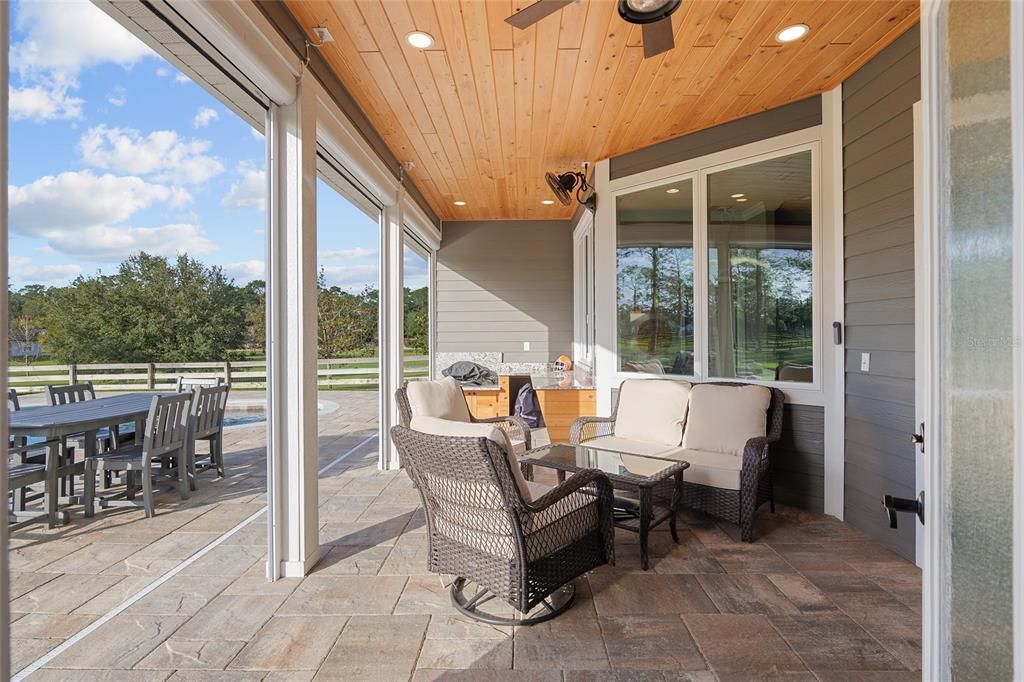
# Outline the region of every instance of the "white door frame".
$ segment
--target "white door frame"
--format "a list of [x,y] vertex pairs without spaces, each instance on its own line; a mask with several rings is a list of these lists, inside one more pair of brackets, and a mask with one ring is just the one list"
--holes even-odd
[[[930,419],[929,399],[932,389],[932,383],[929,371],[931,360],[931,330],[928,319],[932,316],[933,291],[930,287],[932,265],[929,259],[929,254],[934,224],[929,224],[932,229],[926,230],[923,198],[925,185],[923,119],[922,101],[918,101],[913,107],[914,221],[915,297],[914,306],[915,338],[915,413],[914,432],[920,434],[921,424],[929,441],[937,424]],[[925,454],[931,443],[925,442],[924,449],[915,446],[915,490],[920,491],[926,488]],[[925,560],[925,527],[915,520],[915,563],[922,568]]]
[[1024,675],[1024,541],[1021,530],[1024,526],[1024,417],[1024,354],[1024,3],[1011,1],[1011,41],[1010,50],[1012,143],[1013,163],[1013,184],[1015,191],[1013,213],[1013,266],[1014,352],[1014,413],[1018,420],[1015,431],[1014,458],[1014,540],[1013,555],[1014,569],[1013,580],[1014,620],[1013,624],[1014,676],[1019,679]]
[[[7,222],[8,208],[8,123],[9,73],[8,64],[9,48],[9,3],[3,1],[0,5],[0,281],[8,282],[8,226]],[[0,596],[0,641],[0,679],[11,679],[10,665],[9,612],[8,531],[6,517],[0,526]],[[7,328],[7,315],[1,315],[0,320],[0,392],[7,393],[7,367],[9,348]],[[0,418],[0,441],[8,443],[6,410]],[[0,292],[0,309],[7,311],[8,295],[6,285]],[[7,480],[7,456],[0,458],[0,480]]]

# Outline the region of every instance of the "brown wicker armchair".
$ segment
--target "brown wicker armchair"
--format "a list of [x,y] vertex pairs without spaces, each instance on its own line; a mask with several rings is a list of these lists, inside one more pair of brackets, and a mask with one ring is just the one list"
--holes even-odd
[[[611,484],[605,475],[593,470],[582,471],[532,501],[526,500],[517,484],[504,448],[484,437],[456,437],[425,434],[396,425],[390,432],[407,470],[420,492],[428,530],[428,571],[456,576],[450,590],[453,606],[468,617],[494,624],[530,625],[553,618],[569,607],[575,594],[574,579],[588,571],[614,560]],[[480,607],[496,596],[519,612],[510,618],[483,611]],[[475,594],[467,596],[466,587],[475,584]]]
[[[770,445],[781,438],[784,408],[784,394],[779,388],[770,388],[771,396],[767,417],[766,436],[749,439],[744,448],[739,490],[723,489],[684,481],[680,504],[724,519],[740,525],[742,541],[752,542],[755,510],[767,501],[774,513],[774,495],[771,477]],[[571,428],[570,439],[571,444],[579,444],[598,437],[614,435],[617,405],[610,417],[583,417],[576,420]],[[739,382],[705,382],[713,384],[728,386],[739,386],[750,385]]]
[[[470,414],[471,423],[488,423],[493,424],[504,431],[512,443],[520,442],[524,443],[526,452],[532,448],[531,429],[521,417],[513,415],[481,419],[475,417]],[[406,388],[407,381],[404,386],[396,391],[395,397],[399,412],[401,426],[409,428],[412,417],[412,412]]]

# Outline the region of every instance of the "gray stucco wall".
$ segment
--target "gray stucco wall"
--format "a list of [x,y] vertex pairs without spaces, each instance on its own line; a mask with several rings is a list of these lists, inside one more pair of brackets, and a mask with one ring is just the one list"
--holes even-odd
[[[879,504],[883,494],[915,497],[915,449],[909,438],[914,429],[914,267],[913,104],[920,99],[919,32],[915,26],[848,79],[843,86],[843,111],[846,315],[846,384],[845,521],[913,560],[915,548],[914,522],[906,516],[897,531],[890,529]],[[870,352],[870,372],[860,372],[861,353]]]
[[[437,352],[502,352],[505,362],[548,362],[563,354],[571,354],[573,280],[572,225],[570,221],[468,221],[444,223],[442,243],[437,255]],[[523,341],[530,343],[530,351],[523,351]]]

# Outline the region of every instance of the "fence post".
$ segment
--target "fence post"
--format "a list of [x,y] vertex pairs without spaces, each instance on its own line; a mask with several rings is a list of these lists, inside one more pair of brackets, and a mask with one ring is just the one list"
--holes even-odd
[[68,366],[69,378],[69,385],[73,385],[77,383],[78,372],[77,369],[77,364],[73,363]]
[[231,385],[231,361],[224,361],[224,380],[226,384]]
[[147,387],[150,391],[155,389],[155,363],[147,363]]

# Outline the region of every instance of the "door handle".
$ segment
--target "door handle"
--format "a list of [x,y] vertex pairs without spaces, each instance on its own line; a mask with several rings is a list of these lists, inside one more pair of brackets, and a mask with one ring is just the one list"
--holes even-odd
[[833,339],[835,345],[842,345],[843,341],[843,327],[842,323],[838,321],[834,321],[832,324],[833,330]]
[[919,427],[918,432],[912,434],[911,441],[920,448],[920,451],[923,455],[925,451],[925,424],[922,422]]
[[898,526],[898,521],[897,512],[903,513],[911,512],[916,514],[922,525],[925,523],[924,513],[925,499],[923,490],[916,499],[894,497],[890,495],[884,495],[882,505],[888,516],[890,528],[895,530]]

